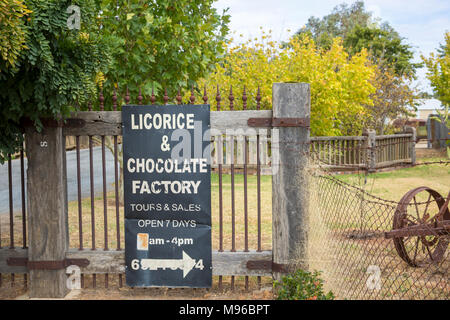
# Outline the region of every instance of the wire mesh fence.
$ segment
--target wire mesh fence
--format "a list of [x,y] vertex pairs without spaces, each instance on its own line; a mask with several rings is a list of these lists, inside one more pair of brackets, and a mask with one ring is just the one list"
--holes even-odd
[[[341,299],[450,299],[449,269],[450,265],[449,253],[447,249],[449,240],[449,232],[439,232],[437,225],[445,219],[439,215],[440,211],[448,220],[448,209],[444,208],[443,198],[434,198],[426,192],[420,192],[411,197],[413,203],[388,201],[371,195],[361,188],[346,183],[331,175],[318,174],[311,176],[312,201],[310,227],[310,267],[322,271],[328,287]],[[415,226],[421,226],[429,232],[420,232],[413,230],[400,237],[391,238],[386,234],[395,229],[409,230]]]

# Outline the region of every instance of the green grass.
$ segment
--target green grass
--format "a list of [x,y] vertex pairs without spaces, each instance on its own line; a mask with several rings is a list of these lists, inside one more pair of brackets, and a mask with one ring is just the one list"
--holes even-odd
[[[362,187],[368,192],[384,199],[395,201],[399,201],[405,193],[412,189],[423,186],[429,187],[439,192],[442,196],[446,197],[450,189],[450,165],[440,164],[434,164],[430,165],[420,165],[415,167],[398,169],[391,171],[368,174],[367,177],[363,174],[351,174],[337,176],[342,181]],[[421,158],[419,162],[446,160],[442,158]]]

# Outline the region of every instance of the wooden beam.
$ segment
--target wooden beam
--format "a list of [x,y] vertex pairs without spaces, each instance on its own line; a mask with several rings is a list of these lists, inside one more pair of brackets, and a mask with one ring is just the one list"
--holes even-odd
[[[82,112],[72,113],[71,118],[85,121],[83,126],[71,126],[67,125],[63,126],[63,134],[66,136],[82,136],[107,135],[111,136],[116,135],[122,135],[122,116],[121,111],[88,111]],[[236,130],[241,129],[246,130],[250,129],[254,130],[254,128],[248,126],[247,122],[249,118],[272,118],[272,110],[246,110],[244,111],[211,111],[211,128],[222,131],[224,135],[225,131],[231,129]]]
[[[272,261],[272,251],[254,252],[256,251],[244,252],[221,252],[215,251],[212,254],[213,270],[213,275],[232,276],[272,276],[271,272],[267,270],[254,270],[248,269],[246,265],[248,261]],[[71,259],[88,259],[90,263],[87,267],[80,268],[83,274],[116,274],[125,272],[125,254],[123,250],[118,251],[86,250],[71,249],[66,253],[66,258]],[[28,273],[27,267],[17,266],[8,266],[6,261],[9,257],[20,258],[28,258],[28,249],[12,249],[6,248],[0,250],[0,273]]]

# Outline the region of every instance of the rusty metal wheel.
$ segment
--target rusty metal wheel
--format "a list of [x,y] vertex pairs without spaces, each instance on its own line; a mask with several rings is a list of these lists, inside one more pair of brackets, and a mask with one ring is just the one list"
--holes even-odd
[[[419,225],[422,229],[431,230],[439,222],[446,220],[450,220],[449,208],[443,208],[446,204],[444,198],[436,191],[427,187],[419,187],[408,192],[401,200],[394,215],[393,230],[413,228]],[[422,267],[432,263],[439,263],[443,258],[449,242],[447,237],[443,237],[430,231],[425,235],[419,234],[393,238],[394,244],[397,252],[402,259],[412,267]]]

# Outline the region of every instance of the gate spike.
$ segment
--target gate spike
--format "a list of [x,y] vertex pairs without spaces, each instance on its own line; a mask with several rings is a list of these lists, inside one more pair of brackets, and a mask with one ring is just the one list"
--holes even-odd
[[232,87],[231,85],[230,90],[229,98],[230,106],[230,110],[234,110],[234,99],[235,99],[233,94]]
[[220,111],[220,107],[221,97],[220,92],[219,85],[217,85],[217,92],[216,96],[217,106],[217,111]]
[[142,102],[143,98],[141,92],[141,88],[139,88],[138,103],[140,105],[142,105]]
[[207,92],[206,88],[206,84],[204,87],[204,93],[203,98],[204,104],[207,104],[208,100]]
[[130,100],[130,98],[128,86],[127,87],[125,98],[125,103],[128,104],[129,104]]
[[247,108],[247,100],[246,87],[244,84],[244,89],[242,98],[243,102],[243,110],[246,110]]
[[112,100],[113,102],[113,111],[117,111],[117,94],[115,86],[114,88]]
[[194,104],[195,102],[194,87],[194,85],[192,85],[191,88],[191,93],[190,100],[191,104]]
[[151,100],[151,104],[154,105],[156,100],[156,98],[154,94],[154,85],[152,85],[152,89]]
[[169,98],[167,92],[167,88],[165,88],[164,96],[163,98],[165,106],[169,100]]
[[180,106],[182,102],[181,91],[181,90],[179,86],[176,98],[178,106],[179,104]]

